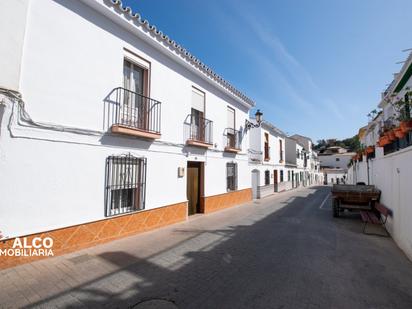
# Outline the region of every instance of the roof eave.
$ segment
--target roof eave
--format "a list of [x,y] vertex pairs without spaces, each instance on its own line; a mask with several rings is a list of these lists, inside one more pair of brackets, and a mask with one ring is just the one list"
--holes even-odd
[[165,55],[182,65],[189,70],[245,107],[249,109],[253,108],[256,104],[252,100],[235,88],[229,83],[192,55],[188,51],[165,35],[154,26],[149,24],[147,20],[142,20],[139,14],[133,14],[129,7],[123,8],[120,0],[80,0],[114,22],[127,30],[128,30]]

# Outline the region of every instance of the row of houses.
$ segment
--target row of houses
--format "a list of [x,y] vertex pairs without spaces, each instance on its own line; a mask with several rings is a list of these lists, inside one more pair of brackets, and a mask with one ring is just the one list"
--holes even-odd
[[368,124],[359,129],[359,138],[363,149],[353,156],[348,171],[348,183],[363,183],[377,186],[381,191],[381,202],[392,210],[393,216],[387,219],[387,229],[402,250],[412,259],[412,227],[410,223],[412,219],[412,209],[409,204],[412,199],[412,192],[410,188],[412,181],[412,119],[411,115],[412,93],[412,52],[404,63],[399,73],[395,74],[394,79],[383,93],[377,107],[369,115]]
[[331,146],[318,153],[319,158],[321,171],[324,175],[324,184],[339,184],[346,183],[347,179],[348,166],[352,159],[352,158],[356,153],[348,151],[347,149],[339,146]]
[[[290,137],[262,118],[262,112],[255,112],[255,103],[181,46],[117,0],[49,0],[3,1],[0,5],[0,35],[5,43],[0,48],[0,197],[0,228],[3,238],[2,249],[10,248],[14,237],[27,236],[31,238],[48,236],[54,239],[53,251],[57,255],[185,220],[189,215],[209,213],[282,191],[323,182],[318,159],[309,138],[297,135]],[[0,259],[0,268],[33,259],[33,257],[10,257]]]

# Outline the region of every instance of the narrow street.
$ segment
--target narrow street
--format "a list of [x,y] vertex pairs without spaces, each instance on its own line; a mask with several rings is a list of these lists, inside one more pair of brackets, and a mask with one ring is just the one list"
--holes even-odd
[[350,215],[337,219],[331,217],[330,187],[312,187],[280,194],[255,202],[208,215],[192,217],[186,222],[51,259],[20,266],[0,272],[0,294],[2,306],[67,307],[129,307],[144,308],[144,302],[153,299],[170,301],[170,308],[410,308],[412,303],[412,264],[390,238],[363,235],[361,222],[357,215]]

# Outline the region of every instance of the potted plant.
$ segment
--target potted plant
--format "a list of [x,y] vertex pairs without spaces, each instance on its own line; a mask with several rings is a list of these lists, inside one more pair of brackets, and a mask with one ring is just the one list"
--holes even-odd
[[391,142],[389,139],[389,138],[384,132],[379,139],[378,144],[379,147],[384,147],[386,145],[390,144]]
[[[398,117],[397,119],[400,123],[399,127],[404,134],[412,130],[411,108],[412,102],[412,91],[409,91],[405,94],[404,99],[399,99],[393,104],[394,108],[398,111]],[[409,90],[409,88],[406,89]]]
[[368,146],[365,151],[366,151],[366,154],[369,154],[374,152],[374,146]]
[[394,129],[393,130],[395,135],[398,139],[402,139],[405,135],[406,134],[402,129],[400,126],[398,127],[397,127]]
[[394,129],[392,129],[388,131],[387,130],[386,134],[388,137],[390,141],[395,141],[397,139],[394,132]]

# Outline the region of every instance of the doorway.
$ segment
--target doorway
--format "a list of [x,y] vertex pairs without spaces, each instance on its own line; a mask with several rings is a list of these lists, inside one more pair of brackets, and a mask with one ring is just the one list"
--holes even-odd
[[256,170],[256,169],[252,171],[252,193],[253,199],[257,199],[260,198],[259,194],[260,178],[260,174],[259,170]]
[[202,162],[187,162],[187,188],[188,210],[188,214],[191,215],[202,212],[201,198],[203,195],[204,175],[203,171],[204,163]]

